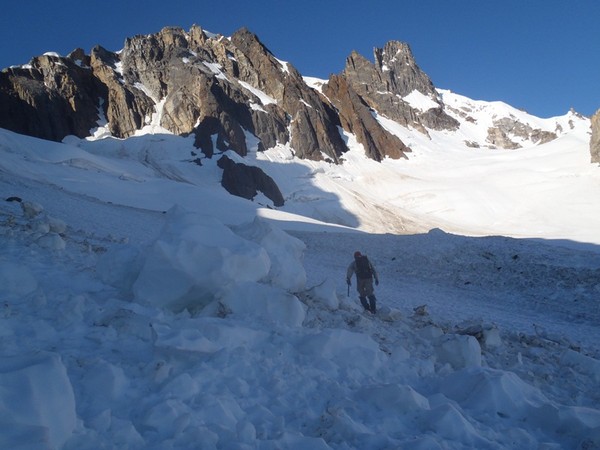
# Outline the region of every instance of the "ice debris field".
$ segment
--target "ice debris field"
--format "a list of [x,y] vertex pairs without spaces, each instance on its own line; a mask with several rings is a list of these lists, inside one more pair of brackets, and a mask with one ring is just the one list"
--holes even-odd
[[[462,236],[435,228],[420,233],[371,234],[268,209],[223,193],[208,161],[201,181],[185,182],[197,168],[185,161],[175,148],[170,161],[147,158],[155,144],[148,140],[100,144],[104,157],[75,146],[47,143],[5,132],[0,135],[0,315],[0,447],[18,449],[212,449],[600,449],[600,250],[596,244],[563,240]],[[378,269],[381,284],[376,289],[380,311],[374,316],[361,310],[353,285],[347,292],[344,273],[355,249],[367,254]]]

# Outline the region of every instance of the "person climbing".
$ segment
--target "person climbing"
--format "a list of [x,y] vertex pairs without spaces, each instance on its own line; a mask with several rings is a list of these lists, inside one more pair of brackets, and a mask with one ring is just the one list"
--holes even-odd
[[369,260],[366,255],[361,254],[360,250],[354,253],[354,261],[352,261],[348,267],[346,280],[349,287],[351,283],[352,274],[356,273],[357,290],[359,294],[360,301],[365,310],[375,314],[376,312],[376,298],[374,294],[373,279],[375,280],[375,285],[379,285],[378,275],[373,265]]

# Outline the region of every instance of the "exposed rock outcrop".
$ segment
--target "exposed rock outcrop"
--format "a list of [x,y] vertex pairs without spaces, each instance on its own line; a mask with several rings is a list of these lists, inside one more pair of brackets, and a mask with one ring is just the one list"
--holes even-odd
[[44,55],[35,58],[26,66],[6,69],[0,72],[0,126],[16,132],[49,140],[60,140],[69,134],[84,137],[89,135],[89,130],[98,119],[98,93],[101,88],[89,67],[89,59],[77,60],[49,55]]
[[386,156],[397,159],[404,156],[410,150],[400,139],[389,133],[376,121],[368,105],[363,102],[360,97],[349,84],[345,77],[332,75],[324,89],[324,94],[332,100],[338,112],[343,128],[356,135],[357,141],[363,145],[367,156],[377,161],[381,161]]
[[506,149],[516,149],[522,146],[513,139],[531,142],[541,144],[552,141],[558,137],[555,133],[532,128],[531,126],[523,123],[512,117],[506,117],[494,121],[494,126],[488,129],[488,134],[487,141],[494,146]]
[[239,72],[239,79],[256,87],[274,98],[280,106],[291,119],[289,125],[291,137],[290,143],[299,157],[320,160],[325,155],[337,162],[340,155],[348,149],[337,129],[339,122],[335,114],[327,106],[315,91],[307,86],[299,73],[291,64],[277,60],[260,42],[257,37],[246,29],[242,29],[232,36],[231,41],[243,54],[250,61]]
[[284,199],[282,194],[278,187],[272,178],[263,172],[260,168],[235,162],[224,154],[217,162],[218,166],[223,169],[222,185],[230,194],[251,200],[253,200],[260,191],[273,202],[274,206],[279,207],[284,205]]
[[94,77],[99,81],[101,88],[97,93],[97,97],[107,120],[110,131],[115,136],[123,138],[131,136],[145,125],[154,111],[154,103],[151,98],[136,85],[123,82],[120,66],[121,62],[118,55],[98,46],[91,51],[90,64]]
[[591,117],[591,138],[590,143],[591,163],[600,163],[600,109]]

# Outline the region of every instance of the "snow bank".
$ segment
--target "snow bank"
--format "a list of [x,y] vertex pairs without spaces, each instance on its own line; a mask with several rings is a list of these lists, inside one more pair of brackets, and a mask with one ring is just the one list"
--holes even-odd
[[178,206],[168,211],[164,228],[157,239],[147,249],[139,249],[129,246],[115,248],[99,259],[97,269],[102,280],[130,294],[138,303],[169,309],[176,312],[186,309],[195,313],[211,305],[211,312],[232,313],[236,315],[257,318],[268,322],[291,326],[301,326],[305,316],[305,309],[296,297],[288,293],[305,289],[306,275],[302,262],[304,243],[266,222],[257,218],[254,222],[231,228],[214,218],[195,213]]

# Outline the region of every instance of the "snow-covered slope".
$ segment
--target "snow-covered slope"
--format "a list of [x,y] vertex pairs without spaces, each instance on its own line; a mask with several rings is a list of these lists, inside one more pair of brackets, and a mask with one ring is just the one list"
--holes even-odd
[[[71,139],[60,145],[0,131],[0,293],[2,300],[0,339],[0,443],[2,448],[122,448],[357,449],[361,448],[470,449],[600,448],[600,312],[598,305],[600,278],[600,170],[587,161],[587,120],[570,115],[536,123],[536,127],[563,128],[558,140],[510,151],[471,147],[486,138],[466,121],[456,133],[429,132],[429,136],[397,126],[382,116],[377,119],[413,147],[409,160],[376,162],[366,159],[351,135],[345,136],[352,148],[341,166],[295,159],[287,146],[251,154],[245,162],[258,165],[276,180],[287,200],[279,211],[259,197],[252,202],[228,195],[220,185],[220,171],[212,159],[197,166],[191,140],[164,134],[91,141]],[[345,270],[355,249],[368,253],[379,271],[378,314],[362,313],[353,288],[346,287]],[[471,108],[471,117],[481,123],[497,108],[443,92],[445,102]]]
[[589,121],[574,111],[569,112],[563,116],[548,118],[544,119],[533,116],[524,111],[519,110],[501,101],[491,102],[473,100],[448,90],[439,89],[438,91],[445,105],[447,112],[458,120],[461,124],[458,136],[471,145],[475,144],[482,147],[494,147],[488,140],[488,129],[496,127],[499,121],[511,122],[512,128],[507,130],[508,137],[512,139],[523,148],[540,143],[533,132],[537,129],[538,133],[553,133],[558,136],[571,132],[576,128],[589,128]]
[[[276,148],[257,155],[257,163],[279,183],[286,198],[286,209],[315,218],[379,233],[425,231],[435,227],[456,233],[477,235],[496,234],[524,237],[561,238],[600,244],[600,170],[589,162],[589,120],[572,113],[552,119],[538,119],[502,103],[476,102],[454,94],[444,93],[444,100],[452,103],[455,108],[470,109],[474,122],[461,118],[461,128],[455,132],[428,131],[429,135],[405,128],[381,116],[376,116],[384,127],[402,139],[413,150],[408,160],[386,160],[380,163],[367,159],[351,135],[346,136],[352,150],[344,156],[344,165],[337,166],[292,159],[288,149]],[[522,140],[523,148],[512,150],[489,149],[485,145],[485,128],[497,117],[512,117],[523,123],[542,130],[559,130],[557,139],[545,144],[536,145]],[[472,142],[477,142],[480,148],[472,148]]]

